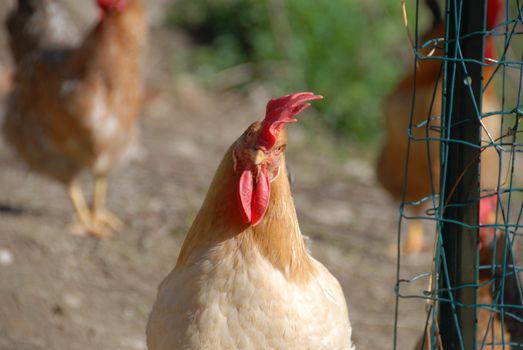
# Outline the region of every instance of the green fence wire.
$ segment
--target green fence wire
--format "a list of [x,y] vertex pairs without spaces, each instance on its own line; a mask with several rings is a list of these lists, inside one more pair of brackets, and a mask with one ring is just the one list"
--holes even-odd
[[[414,45],[413,96],[409,128],[405,135],[408,139],[403,198],[411,197],[406,195],[416,174],[409,170],[420,156],[415,151],[424,148],[424,163],[429,169],[431,191],[411,201],[401,201],[398,235],[398,253],[400,248],[402,228],[418,220],[433,228],[434,234],[431,269],[411,275],[405,273],[406,258],[399,254],[397,262],[395,349],[400,335],[401,309],[407,301],[417,300],[425,304],[426,322],[419,330],[419,339],[413,339],[414,349],[523,349],[523,221],[523,2],[519,0],[446,0],[441,32],[434,25],[430,35],[422,35],[421,23],[427,7],[434,9],[435,1],[418,1],[409,5],[415,9],[415,20],[412,28]],[[427,70],[437,68],[437,74],[432,81],[431,100],[421,115],[419,106],[427,96],[425,81],[418,77]],[[462,173],[452,176],[452,169],[461,169]],[[467,274],[473,279],[459,279]],[[475,128],[477,141],[470,128]],[[467,105],[460,110],[456,105]],[[473,28],[479,22],[479,29]]]

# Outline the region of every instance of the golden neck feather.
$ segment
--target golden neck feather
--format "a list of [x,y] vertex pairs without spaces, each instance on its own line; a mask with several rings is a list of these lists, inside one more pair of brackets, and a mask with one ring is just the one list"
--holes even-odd
[[242,255],[256,250],[289,279],[295,282],[306,282],[314,273],[312,261],[306,249],[300,230],[287,176],[284,157],[282,157],[281,171],[279,176],[271,184],[271,195],[269,205],[264,218],[256,227],[245,224],[241,218],[237,194],[239,175],[234,173],[232,159],[232,145],[225,155],[215,175],[203,204],[187,235],[183,245],[175,269],[181,269],[188,264],[190,255],[197,249],[214,247],[227,240],[235,240]]

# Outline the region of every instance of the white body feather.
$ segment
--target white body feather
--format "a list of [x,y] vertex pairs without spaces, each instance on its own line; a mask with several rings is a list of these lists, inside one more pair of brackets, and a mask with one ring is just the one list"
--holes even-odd
[[160,285],[157,298],[147,326],[148,350],[210,349],[354,349],[351,339],[351,331],[345,299],[339,283],[322,264],[311,258],[316,274],[306,284],[298,284],[290,281],[263,256],[257,251],[242,249],[233,238],[216,246],[195,252],[185,268],[179,271],[173,270]]

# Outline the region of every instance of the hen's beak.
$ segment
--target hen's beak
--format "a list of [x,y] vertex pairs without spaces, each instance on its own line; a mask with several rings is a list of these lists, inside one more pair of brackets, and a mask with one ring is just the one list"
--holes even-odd
[[261,150],[259,148],[257,151],[256,149],[253,159],[253,163],[255,166],[259,166],[263,164],[267,158],[266,154]]
[[259,175],[264,164],[266,164],[267,157],[265,153],[261,150],[256,150],[253,156],[252,160],[254,167],[254,169],[253,174],[256,180],[258,180]]

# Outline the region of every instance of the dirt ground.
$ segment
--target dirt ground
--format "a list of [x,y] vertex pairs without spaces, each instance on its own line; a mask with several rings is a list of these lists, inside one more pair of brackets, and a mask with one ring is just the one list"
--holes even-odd
[[[147,106],[142,119],[142,148],[134,161],[117,169],[112,175],[108,206],[125,221],[125,229],[118,235],[102,241],[71,235],[72,210],[63,188],[55,183],[31,173],[2,145],[0,149],[0,266],[0,350],[146,349],[144,327],[154,299],[157,285],[173,266],[186,231],[198,209],[217,165],[228,145],[236,139],[250,122],[261,117],[270,94],[262,87],[254,87],[246,94],[206,92],[188,76],[173,75],[171,63],[181,46],[175,34],[159,25],[165,1],[148,1],[152,25],[147,61],[148,83],[159,95]],[[396,259],[387,251],[396,241],[397,207],[376,184],[372,162],[355,158],[340,160],[335,149],[336,145],[321,133],[313,135],[298,124],[289,128],[291,136],[288,153],[288,163],[294,176],[293,192],[303,233],[311,238],[313,255],[325,264],[341,282],[347,297],[355,342],[359,349],[391,349],[394,319],[394,286],[396,278]],[[398,349],[411,349],[424,324],[423,301],[402,303],[399,325],[400,336]],[[404,272],[409,275],[428,269],[429,255],[406,261]],[[93,19],[92,6],[83,12],[79,1],[69,3],[85,26]],[[1,16],[11,4],[4,3]],[[314,118],[313,112],[303,118]]]

